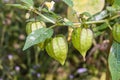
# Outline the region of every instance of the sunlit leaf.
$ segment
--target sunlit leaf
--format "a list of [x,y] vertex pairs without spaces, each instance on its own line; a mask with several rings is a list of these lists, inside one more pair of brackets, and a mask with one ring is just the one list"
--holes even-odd
[[23,50],[25,50],[30,47],[41,42],[45,41],[46,39],[51,37],[53,33],[53,29],[45,28],[41,28],[39,29],[34,31],[29,35],[28,36],[25,43]]
[[[73,0],[73,5],[74,3],[73,8],[78,14],[80,14],[86,12],[87,12],[92,15],[93,15],[99,12],[103,9],[105,4],[105,0]],[[70,8],[68,8],[68,19],[71,19],[69,20],[76,22],[74,21],[78,22],[78,18],[74,15],[72,14],[73,12],[74,11]]]

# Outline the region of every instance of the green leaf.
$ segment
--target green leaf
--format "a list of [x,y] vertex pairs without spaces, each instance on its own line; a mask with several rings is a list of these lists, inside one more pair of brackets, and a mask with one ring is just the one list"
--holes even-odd
[[102,24],[93,28],[93,31],[96,32],[106,30],[104,29],[108,28],[108,25],[105,23]]
[[73,1],[71,0],[63,0],[68,6],[73,7]]
[[120,43],[118,43],[114,41],[110,50],[109,58],[108,61],[111,74],[112,78],[112,80],[120,80]]
[[30,7],[34,5],[34,4],[33,0],[21,0],[21,2],[25,3],[27,7]]
[[120,0],[114,0],[114,2],[112,6],[114,8],[116,8],[116,10],[120,10]]
[[52,36],[53,33],[53,29],[47,28],[41,28],[39,29],[34,31],[29,35],[28,36],[25,43],[23,50],[25,50],[30,47],[34,45],[44,41]]
[[116,9],[113,7],[109,6],[105,8],[109,11],[109,12],[113,14],[114,13],[116,13]]
[[94,36],[95,38],[103,34],[105,32],[103,31],[96,31],[98,32],[94,32]]
[[94,37],[98,37],[99,36],[105,32],[105,29],[109,28],[107,27],[109,26],[105,23],[102,24],[98,26],[93,27],[93,29],[92,29],[94,33]]
[[22,9],[29,9],[25,6],[20,4],[7,4],[7,6],[10,6]]
[[104,19],[104,18],[108,17],[108,13],[107,10],[104,10],[100,12],[95,14],[96,15],[91,16],[88,20],[92,21],[96,21]]

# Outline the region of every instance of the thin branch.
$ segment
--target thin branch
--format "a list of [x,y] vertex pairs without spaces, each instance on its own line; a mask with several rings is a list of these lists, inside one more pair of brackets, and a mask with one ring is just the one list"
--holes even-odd
[[35,10],[32,11],[37,14],[46,20],[54,24],[56,23],[52,20],[48,18],[42,14]]
[[[53,27],[59,26],[59,25],[63,26],[67,26],[63,24],[55,24],[56,22],[47,17],[40,13],[36,10],[33,10],[33,12],[37,14],[46,20],[47,20],[52,23],[56,25],[53,25]],[[106,19],[102,20],[96,21],[92,21],[84,22],[84,24],[95,24],[102,23],[106,23]],[[112,20],[116,18],[120,17],[120,14],[118,14],[110,18],[109,19],[108,21]],[[79,22],[77,23],[73,23],[74,27],[75,25],[79,25],[83,24]]]
[[[106,18],[105,20],[94,21],[90,21],[84,23],[86,24],[92,24],[105,23],[106,22]],[[110,18],[109,20],[112,20],[116,18],[120,17],[120,14],[116,15]],[[74,25],[80,25],[82,23],[74,23]]]

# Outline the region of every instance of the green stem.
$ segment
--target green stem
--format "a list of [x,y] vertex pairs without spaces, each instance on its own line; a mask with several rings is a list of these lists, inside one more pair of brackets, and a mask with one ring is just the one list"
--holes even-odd
[[[95,24],[102,23],[106,23],[106,20],[105,18],[104,20],[94,21],[83,22],[86,24]],[[115,18],[120,17],[120,15],[116,15],[112,17],[108,20],[107,21],[114,20]],[[51,28],[58,26],[67,26],[63,24],[56,24],[50,27]],[[72,24],[75,26],[76,25],[81,25],[83,23],[78,22],[80,23],[76,23]],[[112,29],[110,25],[108,25],[110,29]]]
[[46,20],[54,24],[55,24],[55,21],[52,20],[48,18],[42,14],[35,10],[32,11],[37,14]]
[[38,52],[36,53],[35,54],[35,63],[37,66],[38,62],[38,54],[39,56]]
[[[105,20],[94,21],[90,21],[84,23],[86,24],[92,24],[105,23],[106,22],[106,18]],[[112,20],[118,17],[120,17],[119,13],[118,15],[116,15],[110,18],[109,20]],[[74,25],[80,25],[82,23],[74,23]]]
[[59,26],[67,26],[63,24],[56,24],[51,26],[48,28],[53,28]]
[[39,53],[37,49],[37,52],[35,54],[35,64],[37,65],[39,61],[38,59],[39,57]]
[[31,66],[31,59],[30,52],[27,52],[27,65],[30,66]]
[[108,19],[107,21],[106,19],[106,23],[110,29],[111,31],[112,29],[111,24],[110,26]]
[[[47,17],[40,13],[36,10],[33,10],[33,12],[37,14],[46,20],[56,25],[51,26],[50,28],[52,28],[58,26],[67,26],[63,24],[55,24],[57,23],[56,22]],[[84,24],[95,24],[102,23],[106,23],[106,19],[102,20],[96,21],[92,21],[84,22]],[[118,17],[120,17],[120,15],[118,14],[114,16],[109,19],[110,20],[112,20]],[[74,27],[75,25],[79,25],[83,24],[79,22],[77,23],[73,23]]]
[[53,28],[57,26],[59,26],[55,24],[55,25],[50,26],[49,28]]

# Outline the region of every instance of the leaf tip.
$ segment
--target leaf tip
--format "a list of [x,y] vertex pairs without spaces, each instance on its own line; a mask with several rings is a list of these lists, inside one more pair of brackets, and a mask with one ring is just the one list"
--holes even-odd
[[25,47],[25,44],[22,50],[23,51],[24,51],[28,48]]
[[22,51],[25,51],[27,49],[23,48]]

